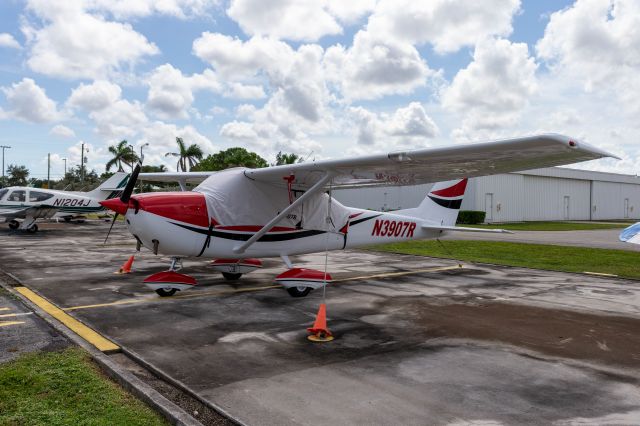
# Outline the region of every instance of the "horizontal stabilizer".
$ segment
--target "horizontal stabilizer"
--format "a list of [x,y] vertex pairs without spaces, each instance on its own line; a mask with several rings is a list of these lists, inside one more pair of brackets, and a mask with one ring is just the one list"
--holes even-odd
[[466,232],[494,233],[503,233],[512,234],[514,232],[503,229],[491,229],[479,228],[463,227],[451,226],[429,225],[421,225],[422,229],[431,230],[451,231]]

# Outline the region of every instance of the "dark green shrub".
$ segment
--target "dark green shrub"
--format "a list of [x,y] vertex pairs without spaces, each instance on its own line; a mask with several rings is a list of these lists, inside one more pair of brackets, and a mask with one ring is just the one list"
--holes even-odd
[[470,211],[464,210],[459,212],[457,220],[457,223],[462,224],[479,224],[484,222],[486,213],[483,211]]

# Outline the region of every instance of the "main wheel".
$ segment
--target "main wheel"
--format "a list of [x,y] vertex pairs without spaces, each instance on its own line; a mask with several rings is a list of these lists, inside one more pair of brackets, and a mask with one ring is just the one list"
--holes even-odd
[[38,227],[35,223],[28,228],[27,229],[28,232],[31,233],[36,233],[38,231]]
[[18,228],[20,224],[19,222],[15,220],[11,220],[8,224],[9,228],[14,230]]
[[66,223],[70,222],[72,217],[70,216],[67,216],[63,217],[64,222],[66,222]]
[[303,297],[307,296],[312,289],[311,287],[298,286],[296,287],[290,287],[286,288],[286,289],[290,296],[295,297]]
[[234,281],[239,279],[242,275],[242,273],[231,273],[223,272],[222,274],[225,279],[227,280]]
[[176,293],[177,289],[168,287],[169,288],[159,288],[155,290],[158,295],[162,297],[168,297],[173,295]]

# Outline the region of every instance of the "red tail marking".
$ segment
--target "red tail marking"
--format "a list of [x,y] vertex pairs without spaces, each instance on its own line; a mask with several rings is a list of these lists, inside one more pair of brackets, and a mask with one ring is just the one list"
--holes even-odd
[[468,179],[465,178],[459,182],[454,185],[450,187],[435,191],[432,191],[431,194],[436,195],[442,197],[456,197],[463,196],[465,192]]

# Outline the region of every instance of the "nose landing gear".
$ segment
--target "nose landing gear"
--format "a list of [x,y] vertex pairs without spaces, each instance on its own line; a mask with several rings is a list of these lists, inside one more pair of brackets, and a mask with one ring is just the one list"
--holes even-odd
[[176,271],[182,267],[180,258],[172,258],[172,262],[169,270],[160,272],[147,277],[143,282],[146,286],[154,290],[159,295],[162,297],[168,297],[173,295],[178,291],[191,288],[197,284],[196,279],[188,275],[178,273]]

